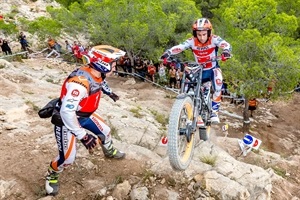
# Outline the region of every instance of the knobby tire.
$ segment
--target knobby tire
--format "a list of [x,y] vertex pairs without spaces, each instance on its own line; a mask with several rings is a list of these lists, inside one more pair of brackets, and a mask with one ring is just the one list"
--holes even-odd
[[169,119],[168,138],[168,152],[170,164],[174,170],[182,171],[186,169],[189,165],[192,159],[195,145],[194,135],[195,134],[191,133],[190,142],[188,142],[185,134],[180,135],[179,132],[180,128],[186,128],[187,121],[184,120],[184,115],[186,115],[186,119],[191,124],[193,120],[193,103],[192,99],[188,96],[184,98],[180,98],[176,99],[173,105],[171,110]]

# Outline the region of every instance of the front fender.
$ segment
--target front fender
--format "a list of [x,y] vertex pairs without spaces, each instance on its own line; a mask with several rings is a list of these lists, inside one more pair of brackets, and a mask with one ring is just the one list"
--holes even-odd
[[187,97],[188,96],[192,99],[193,99],[192,96],[186,93],[182,93],[178,95],[177,94],[176,99],[183,99]]

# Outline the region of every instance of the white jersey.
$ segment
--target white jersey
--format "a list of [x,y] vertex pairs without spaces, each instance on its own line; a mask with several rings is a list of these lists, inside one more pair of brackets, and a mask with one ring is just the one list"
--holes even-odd
[[[218,52],[218,48],[220,48],[224,50],[229,50],[227,51],[231,52],[231,45],[220,37],[216,35],[212,35],[206,43],[201,43],[197,38],[193,37],[190,38],[181,44],[175,46],[170,49],[169,50],[172,56],[173,55],[177,54],[189,48],[190,48],[194,54],[195,60],[197,63],[201,63],[206,62],[216,57]],[[208,70],[216,67],[217,66],[217,62],[213,61],[215,62],[210,62],[205,65],[204,70]]]

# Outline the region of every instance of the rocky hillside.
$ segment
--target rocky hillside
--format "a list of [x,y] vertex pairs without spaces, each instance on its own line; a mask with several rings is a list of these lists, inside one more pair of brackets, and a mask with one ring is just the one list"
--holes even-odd
[[[56,7],[56,8],[61,6],[57,2],[50,0],[39,0],[35,1],[29,0],[1,0],[0,7],[0,15],[4,17],[4,21],[16,24],[19,31],[23,31],[27,37],[29,43],[33,50],[42,50],[38,47],[39,45],[37,36],[32,35],[21,28],[21,19],[33,20],[39,17],[45,16],[46,17],[50,17],[49,13],[47,13],[46,8],[48,6]],[[6,38],[9,42],[10,47],[11,47],[13,52],[17,52],[21,50],[19,42],[15,35],[4,35],[0,29],[0,38]],[[45,45],[46,47],[46,42]]]
[[[127,153],[126,159],[119,161],[105,159],[100,148],[91,156],[79,142],[76,162],[62,173],[60,180],[60,193],[55,197],[45,197],[44,184],[44,176],[51,159],[55,157],[57,152],[52,125],[49,120],[41,119],[37,116],[37,110],[43,106],[51,99],[58,96],[62,82],[67,75],[78,66],[65,64],[59,60],[32,59],[9,63],[0,59],[0,153],[0,199],[24,199],[28,200],[37,199],[99,199],[103,200],[124,199],[186,200],[197,199],[205,200],[220,199],[224,200],[249,199],[296,200],[300,198],[300,143],[299,124],[296,120],[299,115],[300,96],[296,94],[290,102],[261,102],[260,106],[251,122],[251,134],[262,140],[261,148],[257,151],[252,151],[246,157],[242,156],[237,140],[243,138],[241,131],[242,122],[240,118],[242,108],[224,101],[220,125],[213,127],[211,138],[208,142],[199,141],[190,167],[185,172],[177,172],[171,169],[168,159],[166,147],[160,145],[160,138],[167,133],[166,119],[168,117],[175,94],[144,82],[140,82],[130,77],[125,78],[116,76],[109,77],[108,82],[121,99],[115,103],[105,95],[101,100],[101,106],[97,112],[102,116],[111,127],[115,146]],[[2,0],[0,6],[0,14],[9,15],[9,19],[18,25],[20,18],[33,19],[40,16],[48,16],[45,8],[50,5],[56,7],[60,6],[54,1],[42,0],[33,1],[29,0]],[[20,51],[20,45],[14,37],[9,38],[13,52]],[[225,123],[229,124],[228,136],[224,137],[221,127]],[[37,38],[26,33],[29,43],[33,45]],[[4,37],[0,32],[0,37]]]
[[[173,171],[169,165],[166,147],[160,145],[161,136],[166,134],[167,128],[163,119],[168,116],[173,101],[174,94],[151,85],[129,77],[125,78],[116,76],[109,77],[108,81],[115,92],[122,98],[115,103],[105,95],[101,100],[101,105],[98,111],[111,127],[115,145],[127,153],[127,158],[121,161],[105,159],[100,149],[91,156],[79,142],[76,162],[61,174],[60,181],[61,185],[60,192],[56,197],[44,197],[44,175],[51,159],[56,156],[57,150],[51,123],[47,120],[37,117],[37,111],[51,99],[59,95],[61,83],[64,79],[76,66],[67,64],[56,60],[33,59],[10,63],[1,59],[0,76],[1,98],[0,105],[0,149],[1,153],[0,162],[0,199],[130,199],[225,199],[273,199],[277,200],[288,199],[299,199],[299,145],[295,145],[298,150],[284,156],[280,153],[268,152],[269,146],[265,145],[263,136],[258,136],[264,141],[259,151],[252,151],[245,157],[240,155],[240,150],[237,139],[244,137],[239,131],[242,121],[232,116],[240,114],[237,108],[225,101],[223,107],[230,115],[223,114],[220,120],[229,124],[230,128],[228,137],[224,137],[219,126],[214,127],[211,141],[198,143],[192,163],[186,171],[182,172]],[[288,117],[277,113],[277,118],[270,109],[273,104],[261,106],[253,122],[255,129],[254,134],[258,134],[265,130],[257,128],[271,126],[275,128],[272,124],[279,116],[283,118]],[[278,140],[276,145],[280,146],[294,133],[282,130],[282,140]]]

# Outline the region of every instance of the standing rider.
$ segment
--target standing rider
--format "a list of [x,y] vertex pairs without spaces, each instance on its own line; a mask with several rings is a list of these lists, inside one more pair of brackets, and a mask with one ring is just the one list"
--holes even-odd
[[[46,178],[45,188],[48,195],[56,195],[58,192],[58,177],[65,167],[72,164],[74,162],[76,153],[76,139],[80,140],[85,147],[91,151],[99,143],[104,153],[105,157],[120,159],[124,157],[126,154],[113,147],[111,135],[110,133],[111,129],[97,113],[95,113],[98,107],[102,92],[107,95],[116,102],[119,98],[108,86],[105,80],[105,74],[110,72],[115,65],[118,58],[125,55],[125,52],[113,47],[106,45],[101,45],[93,47],[89,52],[87,56],[88,64],[73,71],[66,79],[63,84],[59,101],[56,106],[59,110],[60,117],[55,120],[53,114],[51,122],[54,124],[54,131],[59,153],[57,157],[51,161]],[[86,132],[87,129],[95,135],[95,136]]]
[[195,21],[192,27],[193,31],[193,36],[181,44],[175,46],[166,51],[161,57],[161,59],[165,59],[172,55],[178,54],[187,49],[191,49],[194,55],[195,59],[197,63],[201,63],[208,62],[205,66],[203,70],[203,82],[212,81],[214,92],[212,100],[212,108],[211,123],[219,123],[220,121],[218,115],[221,99],[221,92],[223,81],[222,73],[217,61],[207,62],[217,56],[218,48],[221,48],[223,51],[221,55],[226,59],[231,57],[231,45],[220,37],[212,34],[212,25],[210,21],[206,18],[200,18]]

